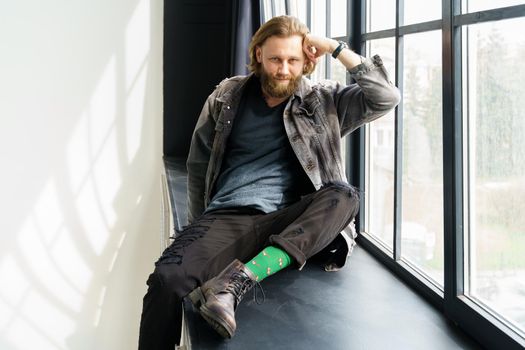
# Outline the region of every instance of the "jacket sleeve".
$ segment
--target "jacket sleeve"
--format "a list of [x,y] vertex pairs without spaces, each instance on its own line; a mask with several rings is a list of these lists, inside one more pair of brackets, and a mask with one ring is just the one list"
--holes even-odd
[[204,209],[205,187],[205,181],[207,170],[212,148],[216,122],[214,118],[216,90],[207,98],[199,117],[193,133],[186,165],[188,174],[187,198],[188,208],[188,223],[192,222],[203,213]]
[[337,85],[333,92],[333,98],[337,109],[337,113],[341,129],[341,136],[346,135],[364,124],[372,121],[386,114],[397,106],[400,101],[400,95],[399,91],[391,81],[380,57],[377,55],[371,58],[365,58],[363,62],[349,71],[350,75],[357,82],[348,86]]

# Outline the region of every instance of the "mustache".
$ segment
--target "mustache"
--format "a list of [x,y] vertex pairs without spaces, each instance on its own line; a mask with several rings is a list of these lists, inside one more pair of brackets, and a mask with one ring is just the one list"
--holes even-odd
[[294,79],[295,77],[291,75],[276,74],[273,78],[275,79],[290,80]]

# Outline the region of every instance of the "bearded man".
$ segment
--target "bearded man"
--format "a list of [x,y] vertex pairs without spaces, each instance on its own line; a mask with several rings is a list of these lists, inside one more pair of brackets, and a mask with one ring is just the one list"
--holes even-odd
[[[351,51],[345,43],[309,34],[308,28],[295,17],[281,16],[267,21],[253,36],[249,49],[251,74],[227,79],[220,83],[206,101],[195,128],[187,161],[189,223],[161,256],[147,282],[149,288],[144,300],[139,343],[141,349],[172,349],[180,337],[182,298],[188,296],[208,323],[223,337],[231,338],[236,330],[235,309],[247,291],[267,277],[291,265],[300,270],[311,257],[321,252],[326,256],[325,269],[332,272],[343,266],[353,245],[353,237],[344,231],[358,212],[359,202],[358,191],[347,183],[340,149],[341,138],[364,124],[386,114],[399,103],[399,92],[392,83],[379,57],[364,58]],[[344,65],[356,82],[348,86],[329,81],[313,85],[305,76],[314,71],[317,59],[328,53]]]

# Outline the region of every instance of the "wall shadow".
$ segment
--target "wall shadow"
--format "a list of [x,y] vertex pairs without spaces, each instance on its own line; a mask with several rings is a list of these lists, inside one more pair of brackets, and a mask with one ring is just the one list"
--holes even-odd
[[0,17],[0,48],[4,63],[0,69],[3,82],[0,86],[0,146],[4,169],[0,184],[2,213],[0,243],[0,276],[3,286],[0,291],[0,348],[5,349],[127,349],[136,347],[141,304],[147,276],[158,253],[160,226],[160,179],[162,151],[162,2],[139,0],[128,2],[42,2],[11,3],[5,6]]

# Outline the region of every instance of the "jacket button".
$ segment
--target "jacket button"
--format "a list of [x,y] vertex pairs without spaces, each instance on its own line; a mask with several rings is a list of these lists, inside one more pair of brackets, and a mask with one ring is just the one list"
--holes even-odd
[[313,162],[310,161],[307,165],[306,167],[308,171],[309,170],[310,171],[315,168],[315,164],[314,166]]
[[225,107],[227,108],[225,109],[228,109],[229,111],[230,107],[229,105]]
[[291,140],[293,142],[297,142],[299,139],[300,138],[299,135],[294,135]]

